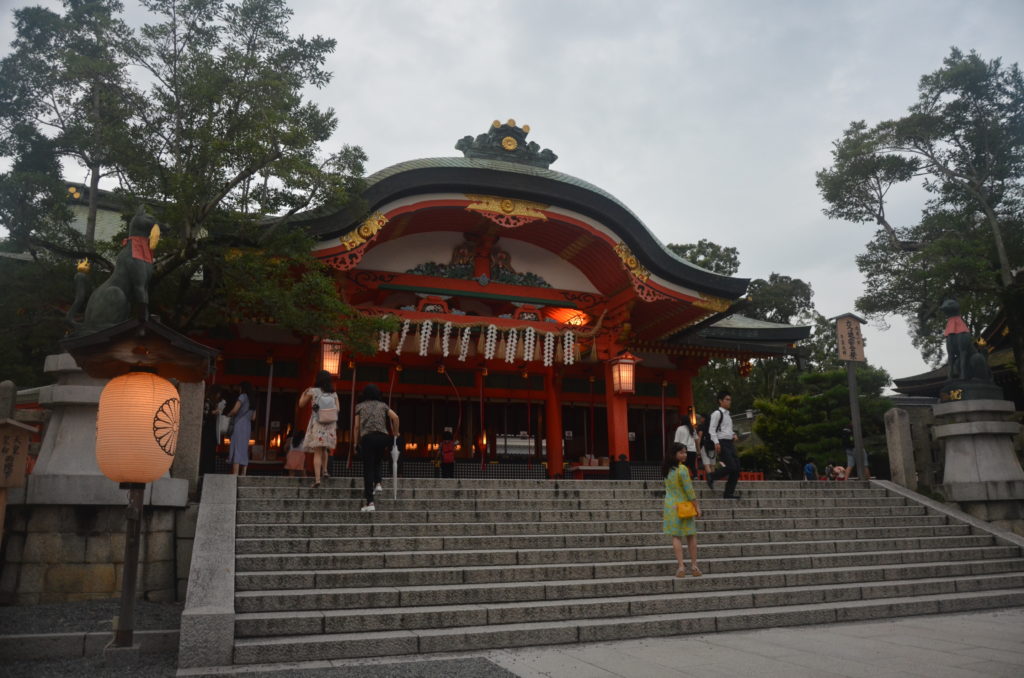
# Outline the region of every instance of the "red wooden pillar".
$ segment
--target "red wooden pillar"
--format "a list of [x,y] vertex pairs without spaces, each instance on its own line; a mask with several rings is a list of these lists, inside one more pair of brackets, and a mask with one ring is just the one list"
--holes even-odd
[[545,374],[545,434],[547,450],[548,477],[553,478],[563,476],[563,430],[561,404],[556,376],[554,369],[548,369]]
[[678,393],[678,406],[680,414],[684,419],[688,416],[690,408],[694,406],[694,399],[692,383],[697,374],[699,367],[686,362],[681,366],[676,374],[677,378],[676,380]]
[[610,363],[605,362],[605,391],[608,431],[608,453],[610,460],[618,460],[620,455],[625,455],[628,461],[630,457],[628,434],[628,396],[615,394],[613,388],[612,369]]

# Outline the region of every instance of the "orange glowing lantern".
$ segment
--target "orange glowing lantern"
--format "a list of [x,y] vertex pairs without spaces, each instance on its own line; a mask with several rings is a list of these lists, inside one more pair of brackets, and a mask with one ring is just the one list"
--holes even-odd
[[321,346],[321,369],[326,371],[335,376],[339,375],[340,369],[340,360],[342,349],[342,343],[337,341],[323,340]]
[[99,468],[109,479],[122,483],[147,483],[155,481],[166,473],[172,464],[178,439],[180,402],[178,392],[169,381],[151,372],[133,371],[112,379],[101,392],[97,420],[96,454]]
[[612,384],[614,393],[622,395],[630,395],[635,393],[635,367],[641,360],[627,351],[624,351],[608,362],[611,368]]

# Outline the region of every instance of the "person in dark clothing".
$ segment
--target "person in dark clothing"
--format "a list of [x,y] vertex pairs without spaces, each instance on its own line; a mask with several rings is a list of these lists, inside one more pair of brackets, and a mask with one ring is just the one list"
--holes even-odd
[[375,511],[373,498],[380,485],[374,483],[379,477],[379,462],[386,457],[399,436],[400,421],[398,415],[384,403],[379,388],[374,384],[367,384],[362,393],[362,401],[356,406],[353,430],[358,436],[361,459],[363,463],[364,495],[366,503],[362,511]]
[[456,447],[452,432],[447,430],[443,432],[440,448],[440,469],[442,478],[455,478],[455,459]]
[[734,432],[730,412],[732,397],[728,391],[722,390],[717,395],[719,406],[715,411],[711,413],[708,425],[708,434],[714,443],[717,457],[726,467],[715,470],[707,479],[708,486],[713,489],[714,482],[722,478],[727,477],[726,485],[723,496],[728,499],[740,499],[740,494],[735,492],[740,473],[740,466],[735,446],[735,442],[738,438]]

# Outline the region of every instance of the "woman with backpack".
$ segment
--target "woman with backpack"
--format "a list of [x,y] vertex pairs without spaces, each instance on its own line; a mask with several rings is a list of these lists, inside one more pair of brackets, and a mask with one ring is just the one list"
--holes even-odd
[[318,374],[314,386],[304,391],[298,402],[300,408],[312,403],[312,413],[307,427],[303,445],[306,451],[313,454],[314,482],[312,488],[320,488],[322,476],[326,474],[329,452],[335,448],[337,440],[337,427],[339,404],[331,373],[322,369]]
[[380,389],[373,383],[366,385],[362,392],[362,401],[356,405],[353,431],[358,436],[359,448],[363,463],[364,493],[366,504],[360,509],[364,512],[375,511],[374,498],[376,477],[380,462],[397,442],[399,431],[399,417],[383,400]]

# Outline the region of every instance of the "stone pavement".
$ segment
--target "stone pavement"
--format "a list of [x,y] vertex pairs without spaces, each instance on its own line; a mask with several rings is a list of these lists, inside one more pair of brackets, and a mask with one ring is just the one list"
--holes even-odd
[[875,678],[924,676],[928,678],[976,678],[980,676],[1024,677],[1024,607],[961,614],[920,616],[892,620],[784,628],[596,644],[490,651],[483,656],[522,678],[569,676],[576,678],[604,678],[756,676],[760,678],[828,678],[832,677]]
[[502,678],[510,675],[522,678],[651,678],[753,676],[760,678],[933,678],[1024,677],[1024,607],[966,613],[922,616],[884,620],[645,639],[603,643],[562,645],[433,655],[430,659],[412,661],[390,658],[323,661],[295,664],[237,666],[207,673],[200,670],[179,672],[178,676],[279,676],[368,678]]

